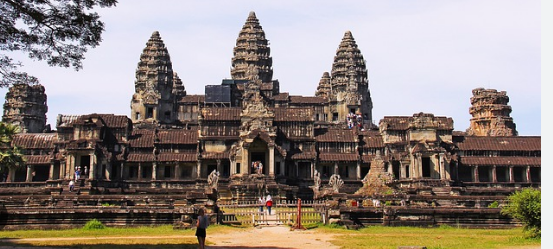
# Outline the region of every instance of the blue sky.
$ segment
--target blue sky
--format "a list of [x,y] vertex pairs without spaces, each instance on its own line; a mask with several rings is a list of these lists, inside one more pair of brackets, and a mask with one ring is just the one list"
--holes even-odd
[[[220,84],[222,78],[230,78],[231,59],[237,36],[250,11],[255,11],[270,43],[274,71],[273,78],[280,81],[281,91],[296,95],[313,96],[323,72],[330,71],[334,55],[345,32],[351,31],[367,63],[370,90],[373,102],[373,119],[377,123],[385,116],[408,116],[421,112],[453,118],[455,130],[464,131],[469,127],[469,111],[472,89],[481,87],[506,91],[509,97],[513,117],[520,135],[541,135],[541,1],[484,0],[454,1],[423,0],[409,1],[290,1],[236,1],[120,0],[117,7],[99,10],[106,28],[101,45],[88,51],[82,70],[48,67],[45,62],[33,62],[20,55],[16,56],[25,64],[24,70],[40,78],[48,96],[48,123],[55,127],[56,115],[61,114],[112,113],[130,116],[130,100],[134,91],[135,72],[140,55],[153,31],[159,31],[171,57],[173,68],[181,77],[188,94],[203,94],[205,85]],[[5,96],[6,89],[0,89],[0,95]]]

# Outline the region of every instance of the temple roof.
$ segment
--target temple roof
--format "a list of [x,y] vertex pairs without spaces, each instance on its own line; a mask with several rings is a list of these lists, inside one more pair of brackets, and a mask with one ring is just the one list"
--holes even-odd
[[535,167],[541,166],[541,157],[500,157],[478,156],[469,156],[467,157],[461,157],[459,161],[462,165],[471,166],[537,166]]
[[356,142],[356,134],[355,134],[353,129],[332,129],[324,130],[322,129],[318,131],[324,132],[315,136],[317,142],[349,142],[353,143]]
[[242,111],[242,107],[228,107],[224,108],[216,107],[206,107],[201,109],[201,114],[204,121],[238,121],[241,119],[240,115]]
[[294,108],[290,108],[283,107],[279,108],[274,108],[273,112],[274,112],[275,116],[274,121],[277,122],[284,122],[305,121],[313,121],[313,109],[309,107],[303,108],[304,107]]
[[54,143],[57,142],[57,133],[21,133],[17,134],[13,137],[12,143],[13,145],[21,148],[30,149],[52,149],[55,147]]
[[353,69],[356,73],[358,77],[354,80],[359,84],[368,85],[368,80],[367,71],[364,58],[350,31],[346,31],[340,44],[336,52],[336,56],[334,58],[334,62],[332,66],[331,77],[332,86],[344,85],[348,83],[348,70]]
[[535,136],[524,136],[502,137],[494,137],[472,136],[465,136],[464,138],[456,143],[459,149],[459,150],[466,151],[472,150],[473,151],[483,150],[488,151],[541,151],[541,137]]

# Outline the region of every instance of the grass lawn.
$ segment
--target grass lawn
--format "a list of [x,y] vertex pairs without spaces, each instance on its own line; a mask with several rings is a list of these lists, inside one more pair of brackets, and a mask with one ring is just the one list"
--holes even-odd
[[[384,227],[380,226],[368,227],[357,230],[346,230],[342,228],[334,228],[327,226],[310,226],[310,230],[322,236],[333,235],[334,239],[330,243],[346,248],[386,248],[395,249],[399,246],[425,246],[429,249],[446,248],[451,249],[464,248],[540,248],[542,239],[524,239],[522,228],[510,229],[467,229],[447,227],[433,228],[398,227]],[[75,229],[65,230],[36,230],[14,231],[0,231],[1,244],[9,246],[51,246],[67,248],[107,248],[111,249],[150,248],[154,249],[169,248],[197,248],[197,241],[194,235],[195,230],[173,230],[172,226],[160,226],[156,227],[124,228],[109,228],[94,230]],[[209,227],[210,234],[239,232],[250,228],[213,225]],[[25,240],[5,240],[16,238]]]

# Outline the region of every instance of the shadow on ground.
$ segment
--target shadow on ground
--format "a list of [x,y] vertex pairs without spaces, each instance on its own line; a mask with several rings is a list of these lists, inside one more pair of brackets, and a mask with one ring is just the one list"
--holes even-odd
[[[157,245],[145,244],[119,245],[121,244],[107,244],[85,245],[63,246],[34,246],[30,244],[22,243],[5,242],[0,245],[0,249],[34,249],[38,248],[45,249],[178,249],[194,249],[198,248],[198,244],[161,244]],[[237,249],[241,248],[252,249],[294,249],[286,247],[262,246],[224,246],[206,245],[206,248],[225,249]]]

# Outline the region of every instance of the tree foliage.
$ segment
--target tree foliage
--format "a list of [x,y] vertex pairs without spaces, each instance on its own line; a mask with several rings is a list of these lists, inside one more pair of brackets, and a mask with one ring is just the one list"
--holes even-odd
[[117,0],[0,0],[0,52],[0,87],[7,87],[15,83],[22,83],[31,84],[38,83],[38,79],[23,72],[18,71],[22,64],[4,53],[19,52],[26,53],[32,59],[47,62],[49,66],[72,67],[76,70],[81,70],[85,52],[90,48],[96,47],[102,40],[101,35],[104,30],[104,23],[100,21],[100,16],[93,11],[93,7],[111,7],[116,5]]
[[520,221],[524,224],[524,230],[529,232],[531,237],[541,237],[541,190],[536,189],[532,188],[528,188],[518,191],[508,197],[508,204],[501,209],[502,214],[508,215]]
[[9,169],[11,171],[16,168],[24,165],[24,159],[20,149],[12,145],[13,138],[19,131],[19,127],[17,126],[2,122],[0,122],[0,172],[4,172]]

